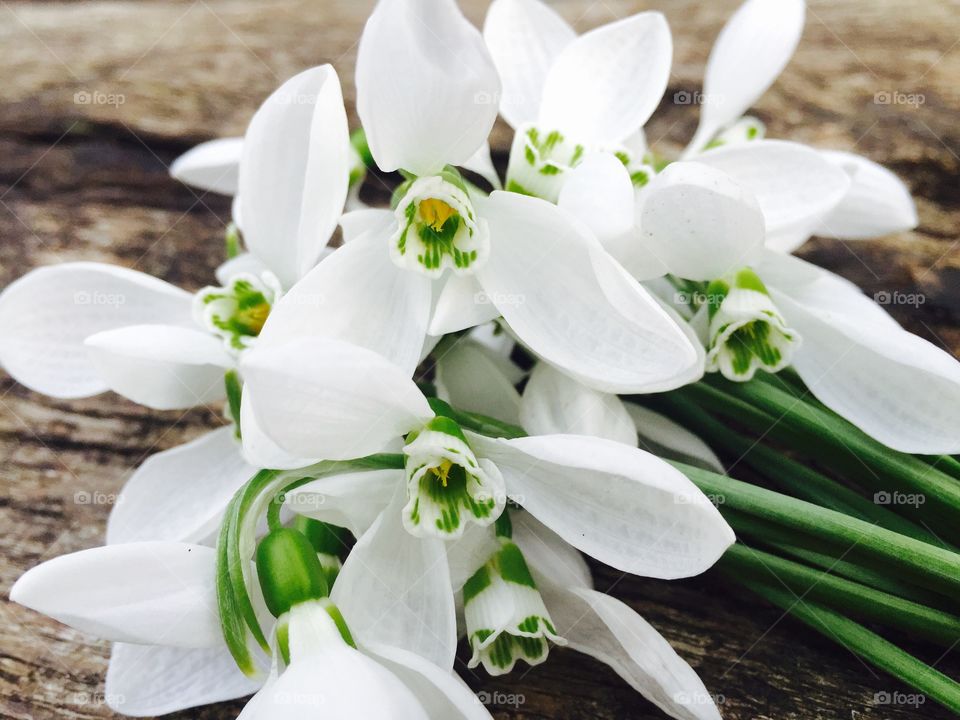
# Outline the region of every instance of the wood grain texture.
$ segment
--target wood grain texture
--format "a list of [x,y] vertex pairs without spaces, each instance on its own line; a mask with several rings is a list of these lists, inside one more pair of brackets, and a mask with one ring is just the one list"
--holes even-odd
[[[241,133],[256,105],[283,79],[310,65],[331,61],[341,73],[353,123],[352,69],[359,31],[372,2],[285,0],[260,4],[236,0],[164,1],[99,0],[80,3],[0,3],[0,286],[38,265],[82,259],[120,263],[194,290],[207,282],[220,257],[228,200],[190,190],[168,179],[166,168],[175,156],[202,139]],[[850,278],[870,293],[921,293],[923,304],[889,308],[906,326],[956,354],[960,349],[960,252],[958,247],[960,139],[958,85],[960,70],[960,6],[954,1],[841,0],[811,3],[803,42],[788,69],[756,107],[771,136],[860,152],[890,167],[906,180],[918,201],[921,223],[917,231],[868,243],[810,242],[803,255]],[[0,715],[15,718],[110,718],[102,696],[108,646],[5,601],[9,588],[22,571],[47,558],[101,544],[110,499],[136,465],[153,452],[174,446],[221,422],[218,407],[181,413],[150,412],[111,394],[76,402],[59,402],[31,393],[4,375],[0,381],[0,519],[0,584],[5,596],[0,608]],[[875,704],[875,693],[906,689],[769,606],[735,592],[714,575],[670,583],[631,578],[597,567],[597,587],[626,600],[667,636],[700,673],[729,720],[808,718],[947,718],[950,714],[929,702],[920,708]],[[457,666],[502,718],[663,718],[600,663],[561,649],[545,665],[495,681]],[[711,41],[737,2],[564,0],[555,5],[582,30],[647,7],[665,11],[675,35],[675,67],[664,101],[648,128],[650,141],[665,151],[677,150],[693,133],[696,108],[673,103],[675,92],[697,90]],[[956,653],[919,645],[916,652],[954,676],[960,674]],[[241,705],[232,702],[177,717],[233,718]],[[923,96],[923,103],[877,103],[877,92]],[[502,157],[510,138],[506,126],[497,126],[492,145]],[[481,23],[486,2],[471,0],[465,6],[470,19]],[[107,100],[82,103],[85,92]]]

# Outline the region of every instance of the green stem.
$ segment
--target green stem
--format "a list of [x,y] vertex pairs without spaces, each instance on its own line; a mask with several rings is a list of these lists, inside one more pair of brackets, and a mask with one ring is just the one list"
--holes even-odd
[[778,587],[786,586],[802,600],[807,598],[845,612],[855,618],[917,635],[929,641],[948,647],[960,640],[960,620],[957,616],[856,583],[778,556],[737,543],[727,550],[719,564],[721,568],[738,574],[748,580],[754,580]]
[[776,487],[796,497],[879,525],[895,532],[937,545],[944,545],[934,534],[889,510],[868,500],[849,488],[778,451],[742,435],[698,409],[688,400],[675,394],[656,397],[654,404],[670,416],[698,434],[716,448],[725,450],[750,466]]
[[960,684],[888,641],[859,624],[834,611],[805,601],[799,602],[787,591],[759,583],[734,579],[773,604],[779,607],[830,639],[843,645],[868,662],[910,685],[922,693],[955,712],[960,714]]
[[838,551],[849,554],[851,558],[862,557],[872,564],[899,573],[920,585],[953,596],[960,591],[960,555],[832,510],[689,465],[668,461],[688,476],[705,494],[725,499],[721,511],[727,508],[741,511],[776,524],[801,536],[809,536],[828,542]]

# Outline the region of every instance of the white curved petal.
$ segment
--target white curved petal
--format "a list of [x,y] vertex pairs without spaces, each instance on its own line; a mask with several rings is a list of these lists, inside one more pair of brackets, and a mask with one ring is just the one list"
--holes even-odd
[[252,392],[247,384],[242,390],[240,420],[242,435],[242,454],[247,463],[258,468],[283,469],[295,469],[314,464],[320,458],[307,458],[287,452],[274,442],[262,429],[253,408]]
[[479,454],[495,462],[506,480],[508,493],[534,516],[575,547],[606,564],[637,575],[673,579],[698,574],[709,568],[735,540],[734,534],[713,505],[688,478],[666,462],[644,451],[605,439],[574,435],[552,435],[497,441],[470,434],[470,439]]
[[195,648],[220,646],[223,642],[216,605],[215,582],[216,551],[210,547],[168,542],[144,542],[104,546],[60,556],[29,570],[17,580],[10,592],[10,599],[86,633],[113,641]]
[[478,272],[479,280],[518,338],[535,353],[590,386],[608,392],[648,392],[676,387],[677,379],[697,363],[697,351],[682,330],[641,286],[625,273],[581,224],[549,202],[512,193],[493,193],[480,209],[489,223],[492,248],[489,260]]
[[491,526],[482,527],[474,523],[468,523],[460,537],[445,542],[448,565],[450,569],[451,586],[454,592],[459,592],[467,581],[496,553],[501,549],[501,543]]
[[244,461],[232,427],[226,427],[206,434],[188,443],[152,455],[136,470],[123,487],[111,512],[107,528],[107,544],[150,540],[161,540],[179,542],[202,542],[217,530],[224,510],[234,495],[258,470]]
[[165,325],[132,325],[96,333],[88,337],[84,343],[90,353],[91,362],[110,389],[138,403],[157,409],[182,409],[218,401],[225,398],[224,371],[234,365],[234,360],[227,352],[221,339],[201,330]]
[[764,244],[764,218],[759,205],[750,190],[722,171],[698,162],[678,162],[670,165],[652,181],[645,194],[640,217],[640,226],[644,241],[671,272],[686,279],[707,281],[722,277],[752,263],[760,257]]
[[405,488],[398,485],[393,499],[374,524],[357,542],[343,566],[334,585],[331,598],[341,610],[355,638],[362,644],[381,643],[406,649],[419,655],[445,670],[452,670],[457,639],[453,594],[443,541],[435,538],[420,538],[407,533],[403,526],[401,509],[406,502]]
[[296,339],[313,336],[335,338],[378,353],[412,375],[419,361],[428,323],[431,301],[431,285],[428,277],[398,267],[390,260],[387,243],[389,233],[378,227],[333,252],[302,279],[274,306],[258,339],[258,347],[274,347]]
[[402,648],[379,644],[367,644],[362,650],[398,677],[417,698],[430,718],[446,720],[491,720],[491,715],[468,686],[455,674],[440,668],[417,655]]
[[665,18],[659,12],[644,12],[594,29],[579,37],[562,50],[549,71],[544,88],[539,117],[539,125],[568,132],[579,142],[600,145],[618,144],[644,125],[659,103],[668,82],[672,58],[672,38]]
[[438,336],[463,330],[483,324],[499,317],[500,313],[492,298],[487,294],[474,276],[460,276],[451,274],[443,283],[434,308],[428,331],[430,335]]
[[721,720],[713,699],[696,673],[674,650],[663,636],[631,608],[613,597],[587,588],[574,588],[568,591],[548,587],[543,593],[558,632],[567,639],[569,647],[605,663],[638,692],[673,718],[680,720]]
[[232,196],[237,193],[240,160],[243,148],[243,138],[221,138],[199,144],[177,158],[168,169],[172,177],[188,185],[220,194]]
[[814,234],[822,236],[851,240],[868,239],[912,229],[918,225],[917,210],[907,187],[893,172],[866,158],[852,153],[836,151],[820,151],[823,156],[843,169],[850,176],[851,182],[850,188],[839,204],[823,219]]
[[240,205],[246,246],[270,267],[285,287],[289,287],[315,264],[334,230],[346,199],[351,161],[349,135],[339,80],[335,71],[329,64],[302,72],[288,80],[263,103],[251,121],[245,136],[239,178]]
[[393,211],[381,208],[365,208],[344,213],[340,218],[340,224],[345,244],[370,232],[381,234],[386,233],[388,227],[392,230],[397,221]]
[[[803,344],[794,357],[794,365],[805,383],[819,400],[868,434],[892,448],[903,452],[925,454],[960,453],[960,364],[953,356],[921,338],[895,327],[887,320],[878,320],[874,310],[864,312],[859,304],[836,303],[832,309],[803,302],[803,295],[772,290],[771,294],[785,318],[802,336]],[[816,294],[815,285],[805,288],[804,293]],[[871,302],[863,297],[862,304],[867,306]]]
[[396,488],[404,483],[405,475],[404,470],[384,469],[349,473],[324,477],[306,484],[286,493],[286,504],[297,513],[346,528],[358,538],[365,533],[388,504]]
[[379,452],[391,441],[415,428],[433,416],[426,399],[408,375],[374,352],[332,338],[302,338],[281,346],[249,350],[242,363],[243,374],[251,393],[251,404],[259,425],[270,438],[286,451],[300,456],[336,460],[352,459]]
[[366,24],[360,42],[356,66],[357,110],[365,130],[370,150],[378,166],[385,171],[404,169],[418,175],[437,173],[445,164],[460,165],[469,160],[486,139],[496,118],[500,84],[496,69],[479,33],[466,19],[452,0],[388,0],[378,4]]
[[217,281],[220,285],[226,285],[237,275],[243,273],[248,273],[257,277],[261,276],[263,272],[270,270],[258,257],[251,253],[246,252],[229,259],[216,268],[215,274]]
[[500,356],[479,343],[466,338],[459,341],[437,359],[436,382],[439,396],[459,409],[483,414],[515,425],[519,421],[520,397],[511,378],[503,369],[504,363],[511,364],[509,360]]
[[520,412],[521,425],[530,435],[577,434],[604,438],[629,445],[637,446],[637,429],[618,396],[592,389],[555,369],[547,363],[540,362],[534,369],[524,390]]
[[658,413],[632,402],[625,402],[624,406],[634,422],[639,435],[641,448],[658,455],[666,454],[677,459],[694,462],[721,474],[725,474],[725,468],[711,448],[697,436],[672,420]]
[[726,173],[755,196],[763,213],[767,235],[767,246],[786,251],[801,244],[813,231],[825,216],[842,201],[850,186],[850,180],[842,169],[825,159],[821,152],[800,144],[775,140],[763,140],[737,145],[720,147],[697,156],[696,161]]
[[513,532],[512,538],[522,551],[525,559],[538,586],[554,585],[564,588],[578,587],[593,588],[593,583],[590,571],[581,553],[550,529],[541,523],[528,512],[512,512],[511,517]]
[[542,96],[549,70],[562,50],[576,38],[576,33],[554,10],[539,0],[496,0],[490,5],[483,28],[483,36],[500,76],[503,86],[499,112],[514,129],[537,120]]
[[65,263],[36,269],[11,284],[0,295],[0,364],[15,379],[32,390],[60,398],[75,398],[97,394],[108,389],[91,362],[83,341],[94,333],[133,324],[153,322],[195,327],[192,315],[192,295],[147,274],[120,267],[97,263]]
[[700,124],[687,152],[698,152],[725,126],[739,119],[773,83],[788,63],[796,48],[803,30],[805,11],[804,0],[747,0],[728,21],[715,42],[708,60],[704,81]]
[[559,207],[568,212],[586,225],[601,243],[606,247],[608,242],[617,239],[634,229],[634,190],[628,171],[622,162],[611,153],[602,152],[590,154],[572,170],[560,191],[557,203]]
[[190,649],[120,643],[114,643],[106,676],[104,693],[108,705],[116,712],[135,717],[151,717],[250,695],[258,690],[261,683],[246,676],[240,671],[225,645],[214,648]]
[[477,174],[484,178],[490,184],[493,189],[502,189],[502,183],[492,160],[489,143],[485,141],[469,159],[461,165],[461,167]]

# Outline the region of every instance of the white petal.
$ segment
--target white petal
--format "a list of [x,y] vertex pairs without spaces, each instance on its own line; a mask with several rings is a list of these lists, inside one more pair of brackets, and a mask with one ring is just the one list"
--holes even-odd
[[115,641],[197,648],[218,646],[223,643],[216,605],[215,582],[216,561],[214,548],[204,546],[165,542],[144,542],[104,546],[60,556],[33,568],[21,576],[10,591],[10,599],[91,635]]
[[451,274],[444,282],[436,302],[429,328],[429,334],[438,336],[459,331],[486,323],[499,317],[500,312],[490,296],[485,292],[475,276],[460,276]]
[[640,225],[645,243],[673,274],[687,279],[710,281],[751,264],[760,256],[764,243],[764,217],[751,191],[722,171],[697,162],[678,162],[670,165],[652,181],[644,196]]
[[483,414],[515,425],[519,421],[520,397],[511,379],[502,368],[504,362],[511,363],[477,342],[466,338],[456,343],[437,360],[436,381],[439,396],[459,409]]
[[289,287],[315,264],[334,230],[345,203],[349,178],[350,148],[348,128],[338,76],[331,66],[325,65],[302,72],[286,82],[267,99],[254,116],[246,132],[239,181],[244,238],[247,247],[270,267],[285,287]]
[[110,515],[107,530],[107,544],[152,540],[188,542],[203,542],[217,529],[227,504],[237,490],[253,477],[258,470],[244,461],[232,427],[226,427],[206,434],[188,443],[152,455],[134,472],[121,491]]
[[361,643],[382,643],[412,651],[447,671],[452,669],[457,639],[453,594],[443,541],[435,538],[419,538],[407,533],[402,524],[401,509],[406,501],[405,488],[398,485],[394,498],[370,529],[360,538],[348,557],[334,585],[331,598],[341,610],[356,639]]
[[845,170],[851,179],[851,185],[843,199],[822,221],[815,234],[821,236],[852,240],[872,238],[913,229],[918,225],[917,211],[908,189],[893,172],[861,156],[841,151],[820,151],[828,160]]
[[190,649],[117,643],[112,647],[104,694],[111,709],[128,716],[149,717],[251,695],[260,688],[260,682],[247,677],[237,667],[225,645],[214,648]]
[[192,317],[192,295],[146,274],[115,266],[97,263],[65,263],[34,270],[8,286],[0,296],[0,363],[9,374],[32,390],[60,398],[84,397],[105,391],[108,387],[91,363],[83,341],[96,332],[132,324],[153,322],[195,327]]
[[539,0],[495,0],[490,6],[484,23],[483,36],[500,76],[503,86],[499,112],[514,129],[537,120],[542,96],[549,70],[562,50],[576,38],[576,33],[554,10]]
[[821,152],[800,144],[774,140],[765,140],[714,149],[697,157],[697,161],[726,173],[755,196],[763,213],[767,235],[767,245],[786,252],[801,244],[813,231],[820,222],[845,196],[850,186],[850,180],[842,169],[826,160]]
[[[925,454],[960,453],[960,365],[951,354],[912,334],[893,326],[889,319],[878,318],[878,310],[870,309],[871,302],[862,296],[857,303],[835,301],[832,308],[823,307],[823,303],[805,302],[805,297],[818,294],[816,283],[800,291],[782,292],[772,289],[771,294],[786,319],[801,335],[803,343],[794,358],[794,365],[808,387],[819,400],[868,434],[892,448],[903,452]],[[837,289],[826,287],[823,294]]]
[[407,374],[374,352],[333,339],[305,338],[277,347],[248,350],[242,365],[243,374],[252,393],[251,403],[260,426],[281,448],[296,455],[334,460],[353,459],[381,451],[389,442],[413,429],[433,416],[426,399]]
[[181,409],[210,403],[225,398],[224,371],[235,364],[220,339],[201,330],[165,325],[131,325],[124,327],[100,332],[86,338],[85,344],[90,352],[91,362],[110,389],[138,403],[157,409]]
[[205,190],[225,195],[233,196],[237,193],[239,168],[243,145],[243,138],[223,138],[201,143],[177,158],[170,167],[170,176],[184,183]]
[[476,173],[482,177],[490,184],[493,189],[502,189],[502,183],[492,160],[491,155],[490,147],[488,142],[484,142],[477,150],[474,155],[461,165],[462,168]]
[[669,579],[694,575],[707,570],[736,538],[715,507],[683,474],[662,460],[644,451],[608,440],[575,435],[554,435],[495,441],[471,434],[470,439],[480,455],[496,463],[506,480],[508,494],[562,538],[590,556],[623,571],[639,575]]
[[479,33],[466,19],[452,0],[388,0],[378,4],[368,21],[361,37],[356,66],[357,110],[365,130],[372,156],[383,171],[404,169],[418,175],[437,173],[445,164],[461,165],[470,159],[488,136],[496,116],[500,85],[496,69]]
[[450,569],[451,585],[454,592],[459,592],[463,586],[476,572],[483,565],[496,553],[501,549],[501,542],[496,536],[493,527],[489,526],[483,527],[474,523],[468,523],[465,527],[462,535],[455,540],[445,542],[448,564]]
[[633,446],[637,445],[637,429],[619,398],[615,395],[594,390],[555,369],[547,363],[540,362],[534,369],[524,390],[520,414],[521,424],[528,433],[534,435],[563,434],[577,434],[605,438]]
[[700,438],[672,420],[658,413],[632,402],[625,402],[624,406],[634,422],[639,435],[641,448],[658,455],[665,453],[669,456],[686,461],[691,461],[722,474],[726,473],[724,467],[712,449]]
[[340,247],[303,278],[274,306],[258,340],[258,347],[273,347],[300,338],[313,336],[334,338],[377,352],[411,375],[418,364],[426,332],[431,302],[431,284],[427,277],[397,267],[390,259],[387,246],[387,235],[376,229]]
[[673,649],[663,636],[631,608],[615,598],[587,588],[574,588],[569,591],[549,590],[545,597],[559,634],[567,639],[569,647],[593,657],[609,666],[632,687],[670,716],[682,720],[721,720],[713,699],[696,673]]
[[242,253],[233,258],[229,259],[216,268],[215,274],[217,281],[220,285],[227,285],[234,276],[243,273],[248,273],[257,277],[261,276],[263,272],[270,270],[258,257],[251,253]]
[[382,644],[372,644],[364,647],[364,651],[397,676],[414,694],[427,712],[427,716],[439,720],[491,720],[491,715],[468,686],[455,674],[442,669],[407,650]]
[[570,43],[558,56],[547,77],[540,109],[539,125],[568,132],[579,142],[601,145],[619,144],[643,125],[657,107],[668,82],[672,57],[672,38],[665,18],[659,12],[645,12],[591,30]]
[[580,552],[527,512],[513,512],[511,516],[514,542],[519,546],[539,588],[550,583],[565,588],[575,587],[592,588],[593,584],[589,568]]
[[386,469],[356,472],[323,477],[286,493],[286,504],[297,513],[346,528],[358,538],[365,533],[388,504],[396,488],[404,483],[405,475],[403,470]]
[[365,208],[345,213],[340,218],[340,225],[342,229],[343,240],[345,244],[370,232],[381,234],[387,233],[387,227],[392,231],[397,221],[393,211],[381,208]]
[[739,119],[773,83],[788,63],[796,48],[803,30],[805,9],[803,0],[747,0],[728,21],[715,42],[708,60],[704,81],[700,124],[688,150],[694,152],[701,150],[721,128]]
[[241,401],[240,420],[242,435],[242,454],[248,464],[258,468],[283,469],[294,469],[308,466],[317,462],[321,458],[308,458],[295,455],[284,450],[263,431],[253,409],[252,392],[249,386],[245,384],[242,393]]
[[494,192],[480,209],[488,221],[493,248],[488,262],[477,272],[481,283],[520,340],[541,357],[590,386],[609,392],[645,392],[676,387],[674,381],[697,363],[697,352],[682,330],[644,289],[624,272],[582,225],[548,202],[512,193]]
[[634,192],[628,171],[622,162],[611,153],[592,153],[571,171],[560,192],[557,205],[585,224],[601,243],[606,247],[608,241],[617,239],[634,230]]

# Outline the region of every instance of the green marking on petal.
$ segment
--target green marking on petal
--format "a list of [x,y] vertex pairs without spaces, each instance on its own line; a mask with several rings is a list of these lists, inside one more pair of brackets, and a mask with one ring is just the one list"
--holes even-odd
[[484,526],[492,524],[503,510],[506,501],[503,479],[493,462],[478,460],[471,449],[461,428],[452,418],[437,415],[419,432],[409,434],[405,449],[408,501],[403,511],[404,523],[408,531],[416,535],[455,538],[461,535],[467,521]]
[[508,191],[541,198],[555,202],[567,172],[579,164],[585,155],[585,146],[574,141],[555,129],[547,130],[529,126],[515,134],[508,165],[506,187]]
[[761,279],[750,268],[744,268],[726,278],[710,282],[706,292],[708,301],[709,337],[706,365],[708,371],[721,373],[730,380],[743,381],[751,379],[759,368],[773,374],[787,366],[800,341],[798,334],[787,327],[785,321],[773,303]]
[[265,271],[260,277],[247,273],[236,274],[225,287],[208,286],[199,291],[194,299],[194,316],[199,325],[222,338],[228,350],[239,352],[249,347],[261,331],[273,306],[282,293],[279,283],[273,274]]

